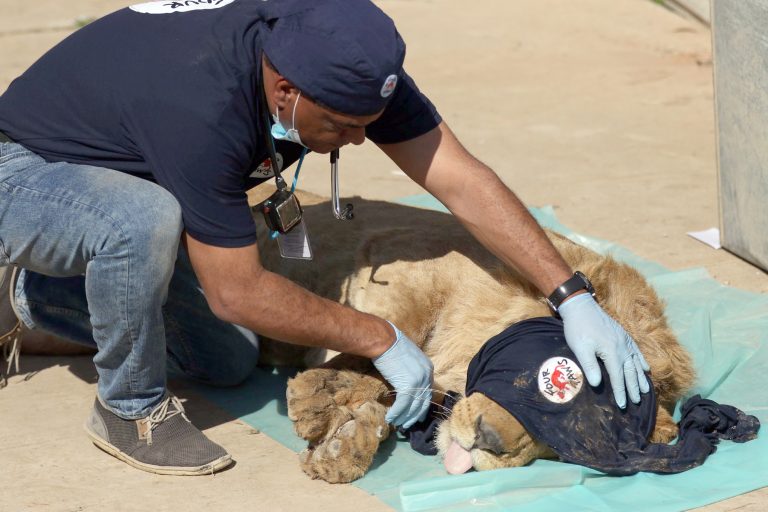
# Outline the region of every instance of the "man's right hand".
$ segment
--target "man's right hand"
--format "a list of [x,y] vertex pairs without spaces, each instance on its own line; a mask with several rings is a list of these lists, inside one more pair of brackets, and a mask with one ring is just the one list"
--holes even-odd
[[566,300],[558,309],[564,323],[566,341],[579,362],[590,385],[595,386],[600,384],[602,377],[597,358],[602,360],[606,368],[617,405],[623,410],[626,406],[627,393],[633,403],[639,403],[641,399],[640,393],[649,393],[650,386],[644,372],[651,369],[635,342],[623,328],[603,310],[590,294],[582,293]]
[[373,364],[381,374],[392,386],[396,393],[396,398],[394,403],[387,413],[385,420],[396,426],[401,426],[406,429],[425,418],[432,397],[433,365],[426,356],[409,338],[390,322],[395,332],[396,339],[392,346],[379,356],[372,360]]

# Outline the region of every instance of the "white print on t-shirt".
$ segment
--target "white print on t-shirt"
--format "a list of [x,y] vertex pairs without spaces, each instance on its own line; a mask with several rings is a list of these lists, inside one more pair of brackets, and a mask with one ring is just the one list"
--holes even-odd
[[221,8],[234,2],[236,0],[175,0],[177,1],[162,0],[143,3],[130,6],[130,9],[136,12],[151,14],[164,14],[178,12],[185,12],[197,10],[212,9]]
[[[262,162],[250,175],[251,178],[266,178],[273,177],[274,173],[271,167],[271,160],[272,159],[268,158]],[[283,158],[281,154],[277,152],[276,156],[278,169],[282,172],[283,162]]]

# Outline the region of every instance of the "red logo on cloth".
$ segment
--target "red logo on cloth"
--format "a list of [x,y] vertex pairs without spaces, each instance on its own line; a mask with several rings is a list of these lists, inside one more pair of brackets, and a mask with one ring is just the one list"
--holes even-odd
[[582,387],[584,378],[580,367],[573,361],[564,357],[555,357],[549,359],[543,363],[539,370],[538,377],[538,387],[541,394],[550,401],[557,403],[565,403],[570,401],[578,394]]

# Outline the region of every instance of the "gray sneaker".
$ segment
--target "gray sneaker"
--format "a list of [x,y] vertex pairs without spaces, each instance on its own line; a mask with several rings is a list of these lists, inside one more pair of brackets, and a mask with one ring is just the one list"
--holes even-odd
[[135,420],[125,420],[103,407],[97,398],[90,416],[85,425],[86,431],[96,446],[130,465],[142,470],[158,474],[179,475],[193,475],[212,474],[232,463],[231,456],[220,446],[212,442],[187,419],[182,403],[175,396],[169,395],[154,408],[146,418]]
[[[12,366],[16,366],[14,371],[18,372],[19,366],[19,357],[21,346],[21,340],[20,335],[21,325],[14,308],[15,301],[13,292],[15,287],[17,268],[3,265],[0,269],[0,348],[2,352],[2,356],[7,365],[6,372],[10,372]],[[7,380],[4,372],[0,368],[0,388],[5,387]]]

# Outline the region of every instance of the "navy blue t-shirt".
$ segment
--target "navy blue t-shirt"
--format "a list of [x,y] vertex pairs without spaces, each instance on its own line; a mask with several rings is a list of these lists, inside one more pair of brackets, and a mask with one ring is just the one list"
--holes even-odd
[[[200,242],[223,247],[241,247],[255,242],[256,232],[245,191],[271,177],[259,108],[261,35],[265,27],[259,18],[259,2],[236,0],[232,2],[208,2],[208,8],[159,14],[142,13],[126,8],[87,25],[53,48],[12,84],[0,98],[0,131],[48,161],[63,161],[113,169],[153,180],[170,191],[181,204],[186,231]],[[366,128],[367,137],[377,143],[396,143],[419,136],[439,125],[440,115],[404,71],[383,116]],[[297,160],[303,147],[279,140],[276,151],[284,169]],[[184,2],[156,2],[159,9],[171,10]]]

